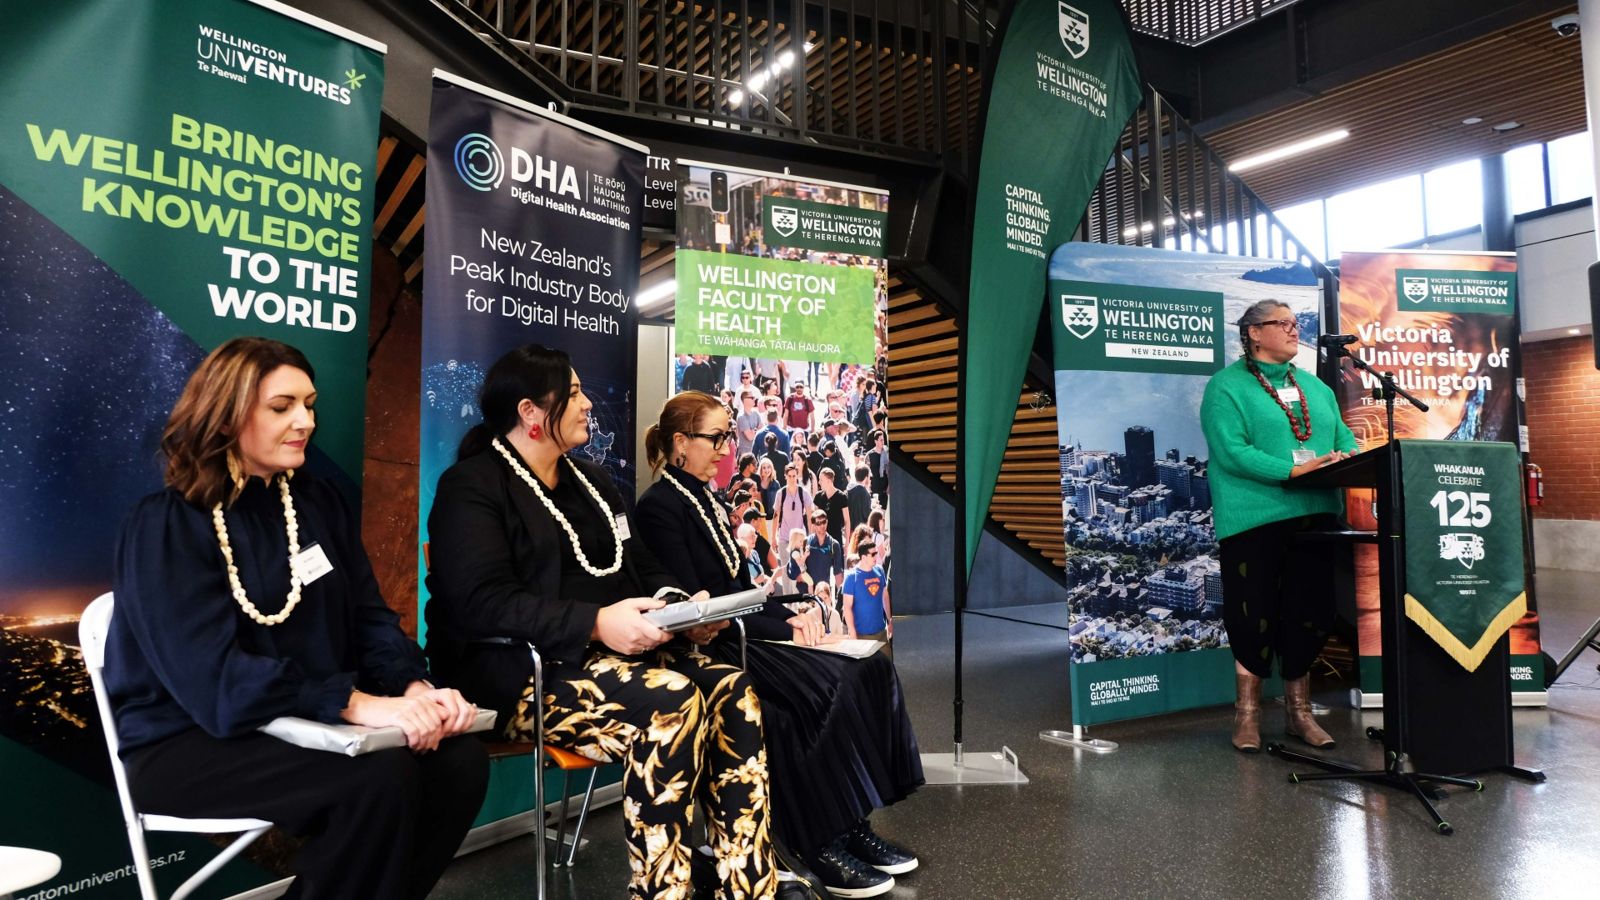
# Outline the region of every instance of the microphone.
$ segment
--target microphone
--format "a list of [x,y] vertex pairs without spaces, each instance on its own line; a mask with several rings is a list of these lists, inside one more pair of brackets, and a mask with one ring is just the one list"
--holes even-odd
[[1318,337],[1318,346],[1322,348],[1332,348],[1343,347],[1358,342],[1359,338],[1353,335],[1345,334],[1325,334]]

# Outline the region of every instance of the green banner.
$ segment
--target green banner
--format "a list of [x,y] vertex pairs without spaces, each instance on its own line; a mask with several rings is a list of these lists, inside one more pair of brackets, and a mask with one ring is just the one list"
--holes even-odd
[[870,363],[875,359],[874,306],[876,277],[873,269],[679,248],[676,261],[677,291],[675,348],[678,352],[858,363]]
[[316,367],[321,396],[316,444],[356,483],[361,477],[371,209],[378,120],[383,92],[383,56],[378,51],[244,0],[141,0],[18,5],[8,11],[0,58],[21,83],[0,94],[0,184],[98,257],[204,350],[242,333],[271,337],[301,348]]
[[1396,268],[1395,285],[1398,310],[1402,312],[1446,312],[1509,315],[1514,313],[1517,275],[1514,271],[1445,270]]
[[1401,462],[1405,497],[1406,614],[1469,671],[1475,670],[1495,644],[1526,611],[1519,457],[1515,446],[1506,443],[1402,440]]
[[1113,0],[1078,0],[1074,3],[1019,0],[1011,10],[990,84],[974,213],[964,368],[960,378],[966,394],[963,442],[965,477],[962,489],[967,543],[965,565],[970,572],[1011,427],[1037,322],[1048,253],[1072,234],[1127,118],[1140,102],[1140,83],[1121,9]]
[[1224,298],[1221,292],[1051,279],[1049,294],[1058,304],[1058,315],[1053,323],[1054,367],[1058,370],[1117,371],[1209,375],[1224,367],[1222,315]]
[[763,240],[768,246],[800,248],[819,251],[882,257],[885,252],[888,217],[885,211],[809,201],[791,197],[769,196],[763,201]]

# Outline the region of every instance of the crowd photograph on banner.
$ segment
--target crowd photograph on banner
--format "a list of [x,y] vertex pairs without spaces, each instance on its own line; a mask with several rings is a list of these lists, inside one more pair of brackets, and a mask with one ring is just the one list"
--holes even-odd
[[[827,236],[810,235],[798,209],[860,211],[871,218],[857,224],[866,234],[849,249],[867,250],[880,243],[886,197],[856,188],[688,166],[679,209],[679,252],[696,251],[739,257],[739,261],[772,259],[804,264],[810,273],[842,270],[869,277],[858,280],[860,295],[848,311],[810,317],[825,329],[805,331],[811,345],[781,359],[760,334],[751,334],[743,355],[677,352],[671,374],[675,391],[699,391],[715,397],[727,408],[734,431],[735,450],[722,459],[713,484],[731,510],[731,523],[752,563],[755,581],[775,594],[812,593],[828,603],[847,634],[892,633],[892,553],[890,530],[887,376],[887,267],[881,253],[830,250]],[[678,324],[680,334],[693,306],[680,294]],[[800,320],[790,308],[782,310],[785,325]],[[835,324],[837,343],[827,343],[829,323]],[[861,621],[874,623],[867,632],[857,627],[858,609]]]

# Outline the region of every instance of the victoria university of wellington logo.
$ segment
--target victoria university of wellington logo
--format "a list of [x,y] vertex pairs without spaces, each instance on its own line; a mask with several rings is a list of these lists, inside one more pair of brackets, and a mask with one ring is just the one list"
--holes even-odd
[[1060,37],[1064,46],[1074,59],[1081,59],[1090,47],[1090,24],[1088,14],[1064,2],[1058,2],[1058,20]]
[[1098,325],[1098,312],[1097,297],[1090,295],[1080,295],[1062,294],[1061,299],[1061,310],[1063,325],[1073,336],[1083,339],[1094,333]]
[[788,237],[794,233],[798,225],[798,211],[795,207],[783,206],[773,206],[772,211],[772,226],[781,236]]

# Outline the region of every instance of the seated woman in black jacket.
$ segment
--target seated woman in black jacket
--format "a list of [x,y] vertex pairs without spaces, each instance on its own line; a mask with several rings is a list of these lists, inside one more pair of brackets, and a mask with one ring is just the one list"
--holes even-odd
[[[798,617],[783,603],[769,602],[767,609],[743,619],[749,636],[747,672],[764,707],[771,764],[776,831],[785,845],[803,856],[834,894],[843,897],[872,897],[892,889],[895,875],[917,868],[916,857],[873,833],[866,817],[875,809],[897,802],[923,783],[919,752],[892,661],[880,653],[859,661],[835,654],[764,642],[768,639],[815,645],[822,625],[814,611]],[[750,587],[750,581],[721,503],[709,491],[707,482],[731,447],[729,416],[715,397],[687,391],[671,398],[645,436],[649,462],[662,476],[640,498],[636,512],[640,536],[685,588],[707,590],[714,596]],[[726,631],[704,648],[711,657],[738,664],[738,644]]]
[[[190,817],[256,817],[307,837],[289,895],[302,898],[425,897],[452,858],[482,804],[489,766],[481,741],[451,737],[471,726],[476,710],[455,691],[431,686],[421,653],[382,598],[359,537],[359,520],[334,487],[305,473],[290,479],[303,464],[315,424],[313,370],[300,351],[275,341],[238,337],[212,351],[191,377],[170,416],[162,440],[167,488],[142,500],[124,524],[116,552],[113,580],[115,605],[107,640],[104,677],[134,800],[142,812]],[[293,746],[256,729],[280,716],[403,728],[409,746],[352,757]]]
[[543,741],[594,759],[625,763],[623,813],[631,863],[630,897],[686,898],[691,884],[691,826],[696,799],[707,801],[720,897],[726,900],[772,897],[780,889],[768,823],[768,782],[760,706],[739,668],[715,662],[653,625],[642,613],[664,605],[663,595],[687,596],[638,539],[617,489],[601,468],[565,454],[587,441],[589,402],[565,353],[529,344],[504,355],[487,373],[478,403],[484,420],[464,437],[456,463],[442,475],[428,520],[431,545],[428,651],[439,677],[475,701],[500,711],[508,738],[528,740],[534,735],[533,663],[522,641],[535,643],[544,660]]

